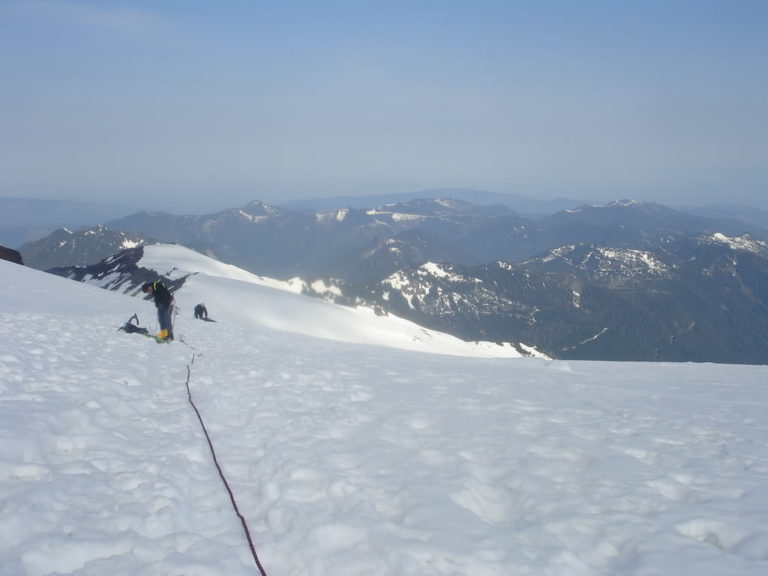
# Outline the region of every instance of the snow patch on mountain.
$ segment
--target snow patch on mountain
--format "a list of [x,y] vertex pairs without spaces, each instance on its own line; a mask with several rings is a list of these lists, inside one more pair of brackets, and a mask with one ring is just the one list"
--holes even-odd
[[347,218],[349,214],[349,209],[338,209],[338,210],[327,212],[317,212],[313,214],[315,221],[322,224],[331,223],[343,223]]
[[418,221],[425,220],[428,216],[416,214],[392,213],[391,216],[394,222],[405,222]]
[[243,210],[238,210],[237,213],[244,218],[244,219],[253,223],[259,223],[263,222],[267,220],[269,216],[265,215],[253,215],[248,213]]
[[651,252],[634,249],[626,249],[606,248],[596,247],[597,252],[611,264],[603,264],[604,268],[612,267],[618,263],[621,271],[627,272],[640,270],[644,270],[645,272],[660,275],[668,272],[668,266],[654,256]]
[[130,239],[125,239],[120,245],[120,249],[124,250],[125,249],[129,249],[134,248],[142,244],[144,242],[129,240]]
[[391,292],[396,292],[403,298],[411,309],[434,314],[453,314],[457,307],[472,307],[477,310],[490,306],[515,306],[516,303],[508,299],[501,297],[492,290],[485,287],[482,279],[455,273],[451,265],[428,262],[416,269],[407,272],[401,271],[390,276],[382,282],[385,299],[391,299]]
[[430,276],[438,278],[446,279],[450,281],[469,281],[477,283],[481,283],[482,281],[476,278],[467,278],[450,271],[450,267],[431,262],[427,262],[419,268],[418,274],[424,276]]
[[492,264],[492,265],[502,270],[511,271],[516,269],[515,265],[512,264],[504,261],[497,261]]
[[[458,282],[478,284],[483,282],[477,278],[467,277],[463,276],[450,271],[450,266],[443,265],[431,262],[427,262],[415,270],[409,272],[399,271],[385,279],[382,284],[389,287],[390,289],[399,291],[408,296],[418,298],[426,294],[431,286],[430,280],[435,279],[439,279],[451,282]],[[442,290],[438,286],[436,290]],[[413,299],[410,304],[413,306]]]
[[426,220],[428,217],[422,214],[407,213],[395,211],[386,210],[386,207],[383,207],[367,211],[366,213],[371,216],[387,216],[394,222],[417,222]]
[[661,276],[669,272],[669,266],[657,258],[650,252],[642,250],[581,245],[567,245],[552,250],[540,260],[545,263],[561,260],[572,266],[588,271],[597,278],[611,278],[620,277],[629,278],[635,275],[652,276]]
[[729,237],[721,233],[715,233],[702,239],[711,243],[726,245],[734,251],[744,251],[759,254],[768,255],[768,242],[758,240],[748,235],[733,237]]
[[340,287],[334,284],[327,283],[326,281],[321,279],[313,281],[308,285],[312,293],[320,296],[329,300],[333,300],[343,296],[343,293]]

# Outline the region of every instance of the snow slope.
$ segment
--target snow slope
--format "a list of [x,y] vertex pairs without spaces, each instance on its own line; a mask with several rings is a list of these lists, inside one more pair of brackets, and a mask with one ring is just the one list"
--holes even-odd
[[[177,324],[186,341],[166,345],[114,330],[134,312],[151,317],[150,303],[0,261],[0,542],[1,575],[122,574],[197,576],[257,574],[240,524],[231,507],[184,388],[189,369],[191,389],[269,575],[575,575],[646,575],[753,576],[768,572],[768,366],[552,362],[542,359],[485,359],[431,354],[319,338],[251,323],[238,290],[228,291],[230,278],[216,285],[222,305],[217,324],[190,319],[195,282]],[[295,301],[265,298],[275,317],[292,314]]]
[[[227,321],[353,343],[364,343],[432,353],[484,357],[521,357],[520,353],[510,344],[501,345],[490,342],[466,342],[450,335],[430,330],[392,315],[378,317],[370,308],[351,308],[300,295],[300,281],[284,282],[258,276],[236,267],[213,260],[180,245],[147,245],[138,266],[155,271],[171,279],[193,274],[175,296],[179,309],[190,316],[196,303],[205,303],[211,317]],[[539,355],[532,348],[529,353]]]

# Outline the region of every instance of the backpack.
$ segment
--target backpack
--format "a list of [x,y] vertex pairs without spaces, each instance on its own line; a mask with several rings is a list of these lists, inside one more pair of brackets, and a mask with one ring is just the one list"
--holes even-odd
[[[149,335],[148,331],[145,327],[140,327],[138,318],[135,313],[125,324],[117,329],[124,331],[128,333],[137,333],[145,335]],[[135,319],[135,325],[133,322]]]

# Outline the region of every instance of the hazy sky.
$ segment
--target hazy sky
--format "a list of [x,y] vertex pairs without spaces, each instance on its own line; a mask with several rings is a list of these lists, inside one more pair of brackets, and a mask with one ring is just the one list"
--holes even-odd
[[392,193],[442,187],[465,187],[545,198],[559,196],[598,199],[632,198],[677,201],[768,197],[768,0],[412,1],[104,0],[0,0],[0,196],[106,200],[180,212],[233,207],[254,199],[271,202],[314,196]]

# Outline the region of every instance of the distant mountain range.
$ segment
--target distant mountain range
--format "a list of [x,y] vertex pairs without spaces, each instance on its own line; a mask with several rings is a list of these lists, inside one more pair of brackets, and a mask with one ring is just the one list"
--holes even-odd
[[504,194],[465,188],[441,188],[404,193],[366,196],[344,196],[321,198],[311,198],[283,203],[284,208],[306,211],[332,211],[345,208],[370,209],[386,205],[407,203],[416,200],[451,198],[463,202],[480,206],[498,205],[508,208],[521,215],[537,217],[576,207],[585,204],[584,200],[564,198],[543,200],[516,194]]
[[43,238],[60,228],[66,227],[74,230],[99,224],[135,212],[135,208],[124,207],[102,204],[53,200],[6,197],[0,197],[0,244],[12,248],[17,248],[26,243]]
[[663,249],[647,250],[602,247],[592,244],[575,244],[554,249],[534,259],[514,265],[501,261],[479,266],[467,266],[429,263],[400,270],[382,281],[368,284],[355,292],[357,301],[376,303],[401,316],[467,339],[502,340],[514,336],[557,358],[584,359],[696,361],[751,363],[768,363],[768,243],[745,237],[732,238],[714,234],[683,237],[667,242]]
[[20,248],[26,264],[47,270],[57,263],[59,275],[77,275],[69,266],[94,263],[124,246],[154,241],[177,243],[260,275],[283,279],[302,277],[309,293],[347,304],[364,304],[467,339],[530,343],[553,357],[586,359],[700,361],[751,363],[768,363],[768,231],[734,219],[698,216],[651,203],[624,201],[601,205],[586,205],[536,218],[524,216],[504,205],[475,205],[453,198],[413,200],[366,209],[349,208],[313,212],[255,203],[205,216],[180,216],[143,211],[86,231],[60,233]]
[[[53,200],[0,197],[0,244],[16,249],[23,244],[43,238],[60,227],[76,230],[104,223],[136,212],[137,208],[105,204]],[[368,210],[387,205],[407,203],[414,200],[450,198],[479,206],[502,206],[522,216],[533,218],[542,217],[596,202],[570,198],[562,198],[543,200],[517,194],[503,194],[464,188],[443,188],[404,193],[368,196],[345,196],[318,198],[310,198],[276,204],[278,208],[308,212],[326,212],[344,209],[357,209]],[[715,218],[728,218],[764,228],[768,222],[768,203],[756,204],[747,205],[728,203],[701,205],[687,205],[675,207],[680,212]]]

